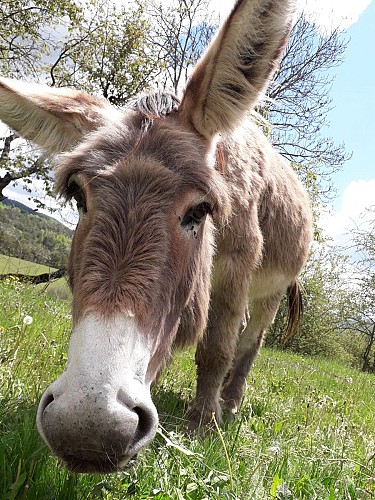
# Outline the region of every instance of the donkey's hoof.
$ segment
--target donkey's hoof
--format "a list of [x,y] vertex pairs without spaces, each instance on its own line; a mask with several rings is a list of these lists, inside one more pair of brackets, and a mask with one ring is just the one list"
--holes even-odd
[[221,412],[219,412],[217,417],[215,411],[208,412],[210,411],[194,408],[194,407],[189,410],[188,414],[188,418],[187,431],[192,432],[198,431],[199,434],[203,435],[209,432],[215,428],[215,419],[217,423],[221,421]]
[[225,414],[230,414],[234,417],[238,412],[238,402],[233,399],[222,399],[221,401],[221,405],[222,409]]

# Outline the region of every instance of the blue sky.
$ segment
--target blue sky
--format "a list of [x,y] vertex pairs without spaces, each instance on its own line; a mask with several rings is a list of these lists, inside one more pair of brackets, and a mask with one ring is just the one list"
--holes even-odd
[[342,65],[334,69],[335,79],[332,89],[331,95],[334,107],[329,115],[330,126],[327,132],[337,143],[344,143],[347,151],[352,152],[352,158],[346,162],[342,170],[334,175],[334,182],[338,195],[333,204],[333,210],[329,213],[324,213],[321,218],[321,225],[328,235],[332,237],[335,243],[343,245],[350,245],[349,231],[356,226],[367,227],[367,218],[363,215],[368,207],[375,205],[375,95],[375,4],[373,0],[356,22],[347,29],[346,34],[350,39]]
[[[375,58],[375,2],[373,1],[357,22],[346,31],[350,39],[343,64],[335,70],[336,77],[332,89],[332,94],[334,108],[330,113],[329,117],[331,124],[330,133],[336,142],[344,142],[348,151],[353,151],[352,159],[347,162],[342,171],[335,176],[335,184],[341,194],[352,180],[362,179],[366,180],[375,179]],[[340,200],[339,198],[336,202],[336,207]]]

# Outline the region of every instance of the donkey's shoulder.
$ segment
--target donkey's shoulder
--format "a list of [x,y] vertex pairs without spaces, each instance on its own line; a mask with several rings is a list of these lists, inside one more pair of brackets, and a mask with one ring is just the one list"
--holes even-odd
[[293,174],[292,170],[273,147],[263,132],[260,125],[256,123],[253,119],[249,118],[237,129],[230,134],[222,136],[218,146],[218,166],[223,172],[232,195],[240,203],[250,198],[254,201],[261,197],[263,192],[267,190],[270,184],[281,183],[284,174],[288,177]]

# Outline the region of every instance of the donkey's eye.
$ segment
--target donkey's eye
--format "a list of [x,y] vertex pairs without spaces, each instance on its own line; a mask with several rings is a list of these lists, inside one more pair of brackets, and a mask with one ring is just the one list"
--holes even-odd
[[75,182],[71,182],[67,188],[66,194],[68,199],[74,199],[76,202],[77,207],[78,211],[85,213],[87,212],[86,201],[84,193],[80,186]]
[[181,222],[181,226],[186,226],[189,230],[190,225],[193,230],[195,226],[201,223],[207,214],[212,214],[213,210],[210,204],[206,202],[203,202],[193,207],[186,213]]

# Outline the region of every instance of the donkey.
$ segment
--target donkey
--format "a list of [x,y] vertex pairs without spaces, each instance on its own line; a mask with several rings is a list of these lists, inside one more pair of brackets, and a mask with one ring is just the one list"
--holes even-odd
[[[235,413],[242,397],[245,379],[286,290],[291,298],[291,325],[298,312],[299,299],[297,277],[307,257],[312,233],[312,220],[309,199],[293,171],[272,148],[248,115],[276,68],[288,38],[294,10],[294,0],[237,0],[232,12],[195,68],[181,100],[167,93],[145,94],[120,111],[101,99],[79,91],[28,84],[3,78],[0,82],[0,119],[51,155],[59,153],[56,171],[57,193],[77,202],[79,220],[72,243],[68,276],[73,295],[73,326],[66,371],[44,392],[37,413],[37,427],[44,440],[69,469],[78,472],[111,472],[120,469],[155,437],[159,417],[151,398],[150,388],[175,348],[196,344],[197,383],[196,396],[188,417],[191,429],[209,422],[214,412],[219,422],[223,410]],[[249,298],[251,302],[251,318],[243,326]]]

